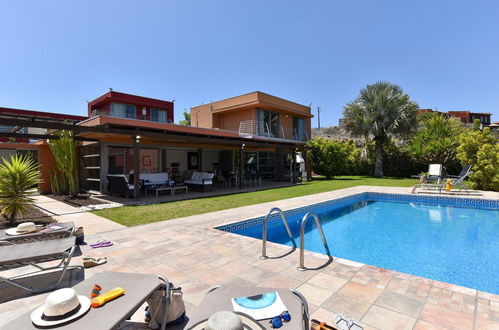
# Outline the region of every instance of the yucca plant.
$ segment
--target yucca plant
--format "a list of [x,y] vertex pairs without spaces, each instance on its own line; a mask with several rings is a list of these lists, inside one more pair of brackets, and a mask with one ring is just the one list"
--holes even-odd
[[30,196],[35,192],[34,186],[37,186],[40,182],[40,175],[36,164],[31,157],[20,155],[10,156],[10,161],[3,158],[3,162],[0,166],[0,205],[1,209],[0,213],[8,222],[10,226],[14,225],[17,216],[27,212],[28,206],[33,200]]
[[77,154],[77,142],[74,140],[72,131],[63,130],[57,133],[59,135],[59,139],[49,140],[49,145],[56,162],[57,169],[61,171],[68,180],[70,196],[74,197],[78,195],[79,191],[78,163]]

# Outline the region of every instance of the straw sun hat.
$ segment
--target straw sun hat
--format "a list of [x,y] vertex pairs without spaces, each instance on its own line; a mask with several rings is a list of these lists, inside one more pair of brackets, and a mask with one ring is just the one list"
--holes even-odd
[[40,326],[52,326],[64,323],[75,319],[86,313],[90,308],[90,299],[81,295],[77,295],[74,289],[70,288],[63,288],[55,291],[49,294],[46,299],[45,304],[35,309],[31,314],[31,319],[34,324]]
[[266,329],[250,316],[242,313],[236,312],[222,311],[214,314],[209,318],[198,323],[188,330],[253,330]]
[[7,229],[5,231],[7,235],[20,235],[29,233],[37,231],[39,228],[38,229],[34,222],[22,222],[24,223],[20,223],[17,227],[13,228]]

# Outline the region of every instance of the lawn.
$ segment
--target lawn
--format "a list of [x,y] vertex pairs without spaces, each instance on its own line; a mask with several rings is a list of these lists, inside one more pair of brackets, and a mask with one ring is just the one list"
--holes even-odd
[[379,178],[356,176],[345,176],[333,180],[315,179],[311,182],[290,187],[279,188],[231,195],[173,202],[152,205],[138,206],[130,206],[94,211],[93,213],[127,226],[131,226],[189,216],[232,208],[268,202],[278,200],[296,197],[351,187],[360,185],[375,186],[387,186],[410,187],[417,183],[416,179],[394,178]]

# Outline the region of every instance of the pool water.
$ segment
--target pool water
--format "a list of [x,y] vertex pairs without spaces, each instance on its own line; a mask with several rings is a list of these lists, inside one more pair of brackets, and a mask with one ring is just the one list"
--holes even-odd
[[[343,258],[436,280],[473,288],[483,291],[499,294],[499,209],[493,209],[435,205],[410,202],[374,201],[360,199],[338,207],[320,207],[311,210],[318,214],[332,255]],[[313,219],[309,219],[306,229],[305,240],[305,249],[316,252],[326,253]],[[272,220],[269,224],[268,240],[274,242],[292,246],[281,221]],[[297,244],[299,244],[299,226],[305,211],[286,215]],[[233,231],[236,233],[261,239],[262,235],[262,224]]]

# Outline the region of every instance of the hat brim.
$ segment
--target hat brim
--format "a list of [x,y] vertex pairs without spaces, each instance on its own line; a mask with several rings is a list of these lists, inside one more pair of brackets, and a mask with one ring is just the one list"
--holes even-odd
[[42,319],[43,312],[44,308],[44,304],[35,309],[31,314],[31,320],[35,325],[44,327],[48,326],[52,326],[68,322],[77,318],[78,318],[87,312],[90,308],[90,299],[82,295],[77,296],[81,306],[80,310],[75,314],[67,318],[59,320],[50,321],[46,321]]
[[[245,330],[247,329],[250,330],[256,330],[261,329],[265,330],[265,327],[263,326],[257,321],[250,316],[246,314],[239,312],[232,312],[234,313],[240,318],[243,324]],[[204,320],[199,322],[193,326],[188,329],[189,330],[203,330],[208,322],[208,318]]]
[[7,235],[11,235],[11,236],[27,234],[32,233],[38,231],[38,229],[36,228],[32,230],[28,231],[21,231],[23,232],[17,231],[17,228],[9,228],[11,229],[6,229],[5,232]]

